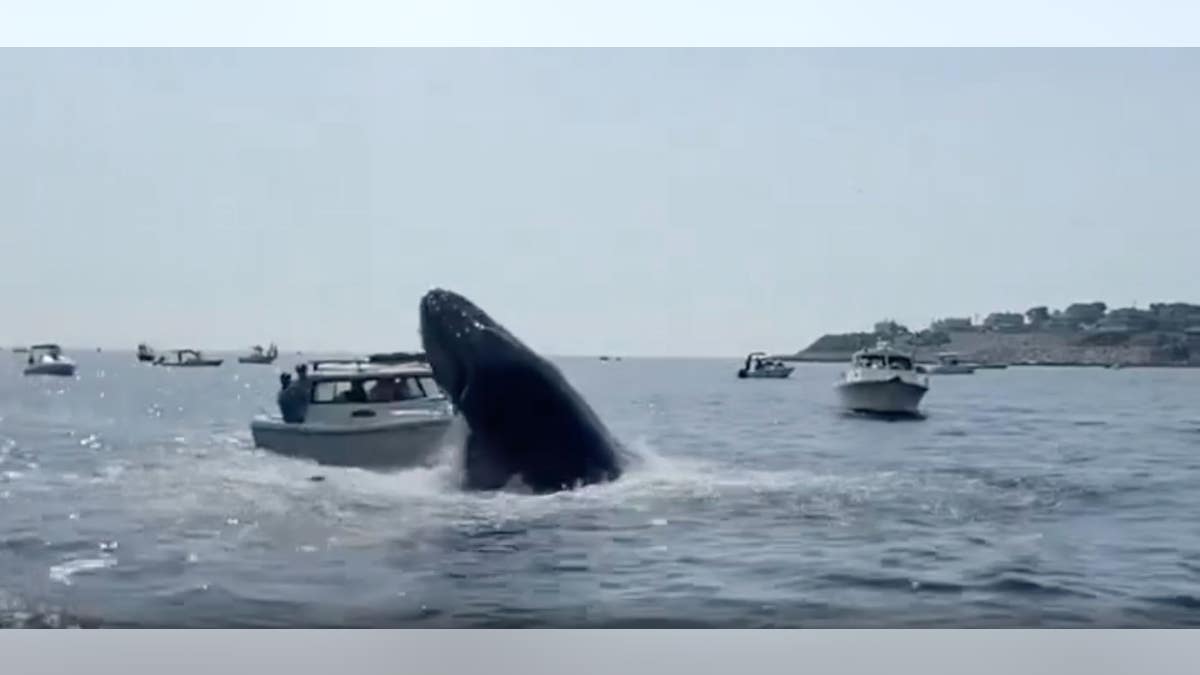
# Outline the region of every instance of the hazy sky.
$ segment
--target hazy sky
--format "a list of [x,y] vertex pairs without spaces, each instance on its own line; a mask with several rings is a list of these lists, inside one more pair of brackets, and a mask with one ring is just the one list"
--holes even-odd
[[885,316],[924,326],[931,318],[1097,299],[1117,305],[1165,300],[1200,301],[1200,53],[1193,51],[883,51],[318,51],[0,51],[0,295],[0,345],[45,341],[130,348],[138,342],[217,349],[275,340],[285,349],[399,349],[417,346],[417,301],[436,284],[465,293],[536,348],[559,354],[725,355],[801,348],[824,332],[863,329]]

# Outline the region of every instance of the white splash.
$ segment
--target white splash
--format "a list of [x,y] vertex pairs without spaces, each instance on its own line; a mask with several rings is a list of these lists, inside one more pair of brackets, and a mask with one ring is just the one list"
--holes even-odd
[[72,585],[71,578],[74,574],[113,567],[117,564],[117,558],[110,556],[102,556],[104,557],[72,560],[52,566],[49,570],[49,579],[65,585]]

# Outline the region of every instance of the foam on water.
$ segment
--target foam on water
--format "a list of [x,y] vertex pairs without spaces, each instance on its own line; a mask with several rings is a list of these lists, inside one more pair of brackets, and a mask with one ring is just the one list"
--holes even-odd
[[69,560],[49,567],[49,580],[71,586],[71,576],[81,573],[109,568],[117,565],[117,559],[112,556],[102,556],[104,557]]

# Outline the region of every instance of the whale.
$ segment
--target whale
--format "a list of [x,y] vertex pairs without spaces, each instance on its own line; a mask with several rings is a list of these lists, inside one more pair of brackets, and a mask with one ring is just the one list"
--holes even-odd
[[435,380],[467,427],[463,456],[463,487],[470,490],[500,490],[517,478],[534,493],[551,493],[615,480],[623,474],[627,453],[587,402],[553,363],[541,356],[466,297],[447,289],[435,288],[425,293],[420,302],[420,334],[425,356]]

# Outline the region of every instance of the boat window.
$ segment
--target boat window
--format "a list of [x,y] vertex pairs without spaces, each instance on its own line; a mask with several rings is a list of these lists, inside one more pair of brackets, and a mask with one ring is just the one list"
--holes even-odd
[[435,397],[443,395],[443,393],[433,378],[427,377],[422,377],[417,381],[420,387],[425,396],[430,397]]
[[360,403],[368,401],[363,380],[354,380],[350,381],[341,380],[339,381],[325,381],[317,382],[313,388],[312,403],[334,403],[349,402]]
[[895,370],[912,370],[912,365],[911,360],[905,357],[899,356],[893,356],[890,360],[891,368]]
[[395,398],[397,389],[397,384],[394,378],[384,378],[367,382],[367,397],[370,402],[390,402]]
[[328,403],[333,401],[338,391],[338,384],[344,384],[348,390],[348,383],[329,381],[316,382],[312,389],[312,395],[311,399],[313,403]]
[[415,378],[405,377],[400,379],[396,392],[395,400],[399,401],[423,398],[426,396]]
[[859,356],[859,365],[863,367],[880,369],[884,368],[885,360],[882,355],[874,354]]

